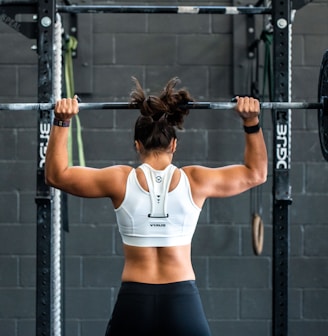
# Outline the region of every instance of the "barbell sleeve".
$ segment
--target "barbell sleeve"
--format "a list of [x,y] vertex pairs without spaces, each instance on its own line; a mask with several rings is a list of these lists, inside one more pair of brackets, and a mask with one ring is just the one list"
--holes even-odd
[[[323,103],[296,102],[260,102],[261,109],[323,109]],[[137,105],[132,105],[127,102],[89,102],[84,103],[79,103],[79,110],[92,110],[115,109],[138,109]],[[39,110],[50,110],[54,109],[55,105],[54,103],[4,103],[0,105],[0,110],[22,111]],[[233,109],[236,107],[236,103],[232,102],[191,102],[183,106],[184,108],[193,109],[227,110]]]

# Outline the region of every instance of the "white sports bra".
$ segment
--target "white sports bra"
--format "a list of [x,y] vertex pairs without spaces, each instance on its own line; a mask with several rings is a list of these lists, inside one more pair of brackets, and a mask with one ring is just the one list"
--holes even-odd
[[123,242],[128,245],[144,247],[159,247],[185,245],[190,244],[194,233],[201,209],[193,202],[189,181],[184,171],[180,168],[181,176],[179,183],[174,190],[168,192],[171,180],[176,167],[172,165],[167,166],[165,170],[157,171],[147,164],[142,164],[140,167],[144,172],[148,186],[149,192],[143,189],[140,185],[137,178],[135,169],[132,169],[128,177],[127,181],[125,197],[119,208],[115,209],[118,226]]

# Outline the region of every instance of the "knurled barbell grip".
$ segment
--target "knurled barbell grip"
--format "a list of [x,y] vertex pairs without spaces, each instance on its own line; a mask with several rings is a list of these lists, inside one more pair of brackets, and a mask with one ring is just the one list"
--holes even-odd
[[[323,109],[323,103],[294,102],[293,102],[261,102],[260,105],[262,109]],[[79,110],[91,110],[114,109],[138,109],[138,107],[127,102],[93,102],[89,103],[79,103]],[[8,103],[6,104],[0,104],[0,110],[22,111],[35,110],[50,110],[54,109],[55,105],[54,103]],[[191,102],[184,106],[190,109],[201,109],[222,110],[226,110],[233,109],[237,106],[235,102]]]

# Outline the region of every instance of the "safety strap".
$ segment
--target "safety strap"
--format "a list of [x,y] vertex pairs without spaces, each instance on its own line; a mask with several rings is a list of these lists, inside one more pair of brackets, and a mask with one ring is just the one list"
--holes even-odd
[[147,164],[144,164],[139,167],[143,170],[145,175],[148,186],[150,196],[151,200],[151,212],[147,217],[156,218],[166,218],[170,215],[167,212],[167,196],[171,180],[176,167],[172,164],[167,167],[163,171],[156,170]]

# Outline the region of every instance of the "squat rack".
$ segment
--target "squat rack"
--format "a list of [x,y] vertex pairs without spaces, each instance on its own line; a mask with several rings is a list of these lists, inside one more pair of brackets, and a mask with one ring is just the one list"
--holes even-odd
[[[273,44],[274,102],[290,102],[290,51],[292,2],[288,0],[272,1],[272,8],[259,7],[195,6],[98,6],[94,5],[82,6],[56,6],[56,0],[41,0],[37,2],[24,1],[20,3],[9,1],[0,1],[0,12],[2,21],[29,38],[37,38],[38,64],[38,103],[48,103],[53,101],[53,31],[57,12],[78,14],[87,13],[155,13],[182,14],[227,14],[232,15],[245,14],[249,15],[262,14],[271,14],[273,26]],[[291,126],[291,111],[286,109],[273,110],[273,186],[272,190],[273,200],[273,241],[272,264],[272,336],[288,336],[288,270],[289,248],[289,206],[292,202],[289,175],[290,170]],[[44,183],[44,165],[46,149],[50,133],[51,117],[51,110],[39,109],[38,114],[37,189],[36,194],[37,216],[37,280],[36,303],[36,336],[48,336],[53,335],[51,313],[51,253],[52,193],[51,188]],[[30,13],[37,14],[37,23],[16,22],[15,15],[19,13]],[[300,7],[310,1],[294,1]]]

